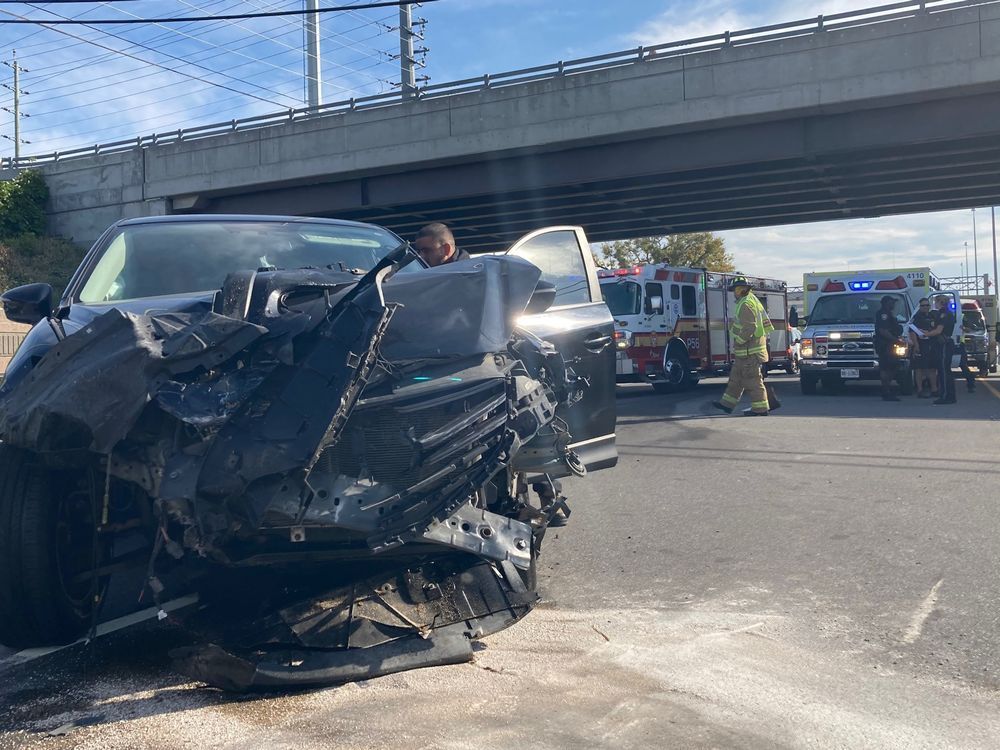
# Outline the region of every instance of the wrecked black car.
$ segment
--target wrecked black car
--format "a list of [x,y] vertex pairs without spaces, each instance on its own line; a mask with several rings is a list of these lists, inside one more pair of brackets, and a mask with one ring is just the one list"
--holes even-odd
[[332,571],[328,587],[278,602],[231,643],[194,647],[177,655],[178,669],[222,687],[240,690],[279,685],[316,684],[468,658],[470,640],[507,626],[528,612],[535,602],[535,562],[546,527],[567,509],[558,480],[616,464],[612,318],[602,300],[586,238],[580,228],[558,227],[533,232],[508,249],[429,269],[399,237],[377,226],[335,220],[247,216],[174,216],[122,221],[110,228],[89,252],[53,309],[49,285],[33,284],[10,290],[2,298],[9,319],[34,325],[7,370],[0,394],[0,640],[14,648],[68,642],[93,628],[111,574],[138,565],[145,569],[145,595],[159,602],[181,569],[203,580],[241,569],[268,569],[292,580],[303,568]]

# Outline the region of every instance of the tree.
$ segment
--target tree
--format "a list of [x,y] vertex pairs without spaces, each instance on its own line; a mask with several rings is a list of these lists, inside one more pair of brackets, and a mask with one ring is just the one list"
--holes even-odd
[[22,284],[37,282],[47,282],[54,287],[54,297],[58,299],[70,277],[82,259],[85,250],[66,240],[56,237],[38,237],[28,234],[24,234],[19,237],[5,240],[0,239],[0,292]]
[[723,239],[708,232],[693,233],[641,238],[603,243],[595,257],[599,265],[606,267],[619,268],[648,264],[664,263],[673,266],[700,268],[722,272],[731,272],[735,270],[734,259],[726,250]]
[[27,234],[40,235],[45,231],[45,207],[49,194],[48,189],[41,174],[36,171],[26,170],[18,173],[14,179],[0,182],[0,238],[11,238]]

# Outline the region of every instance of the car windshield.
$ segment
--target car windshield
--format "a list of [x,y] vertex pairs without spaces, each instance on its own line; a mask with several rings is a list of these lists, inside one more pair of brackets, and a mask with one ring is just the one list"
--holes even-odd
[[909,314],[909,309],[904,296],[897,294],[886,295],[882,294],[840,294],[821,297],[815,304],[809,317],[809,325],[834,324],[874,323],[875,316],[881,305],[882,296],[890,296],[896,299],[897,303],[894,309],[895,314],[906,319]]
[[641,299],[641,287],[634,282],[624,281],[623,282],[607,283],[601,284],[601,290],[604,300],[613,316],[634,315],[640,313]]
[[984,316],[980,310],[969,310],[963,312],[962,327],[968,331],[985,331],[986,328]]
[[220,289],[227,275],[240,270],[322,268],[364,273],[401,243],[396,236],[381,228],[320,223],[265,221],[219,221],[141,223],[122,227],[86,272],[78,300],[87,304],[208,291]]

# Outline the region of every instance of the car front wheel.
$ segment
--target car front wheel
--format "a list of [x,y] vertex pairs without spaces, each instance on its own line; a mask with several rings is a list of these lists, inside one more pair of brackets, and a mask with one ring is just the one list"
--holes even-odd
[[96,532],[97,511],[93,478],[77,473],[56,471],[43,467],[31,453],[0,443],[0,642],[9,647],[20,648],[67,643],[82,635],[90,624],[107,583],[107,579],[94,579],[92,572],[104,555],[98,553],[104,548]]

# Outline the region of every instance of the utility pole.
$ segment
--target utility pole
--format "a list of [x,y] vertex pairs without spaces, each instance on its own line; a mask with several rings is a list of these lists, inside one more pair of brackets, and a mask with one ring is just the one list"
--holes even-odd
[[22,140],[20,136],[20,118],[29,116],[20,111],[20,96],[23,92],[20,88],[20,73],[28,71],[17,64],[16,50],[12,50],[12,62],[3,61],[4,65],[13,68],[13,85],[1,84],[13,93],[13,108],[0,107],[4,111],[13,115],[13,138],[6,135],[1,136],[14,142],[14,155],[15,163],[20,157],[20,146],[31,142]]
[[319,0],[305,0],[304,8],[307,12],[303,16],[305,43],[305,56],[307,100],[307,107],[318,107],[322,102],[321,59],[320,36],[320,21],[318,12]]
[[320,37],[319,0],[305,0],[305,8],[306,12],[303,17],[305,30],[306,52],[307,106],[311,108],[319,106],[322,102],[321,58]]
[[968,241],[964,242],[965,254],[965,264],[964,266],[965,270],[962,276],[967,276],[969,271]]
[[416,75],[415,70],[416,62],[414,54],[414,35],[412,23],[412,7],[410,3],[403,3],[399,7],[400,69],[401,92],[403,100],[415,98],[416,92]]
[[974,262],[976,281],[976,293],[978,294],[979,289],[978,288],[979,283],[978,276],[978,245],[977,240],[976,219],[975,208],[972,208],[973,232],[974,256]]
[[416,57],[424,55],[429,51],[427,47],[415,48],[414,40],[423,40],[423,34],[414,28],[426,26],[426,20],[421,18],[414,21],[412,17],[412,8],[420,3],[402,3],[399,8],[399,28],[400,50],[399,54],[400,68],[400,87],[403,100],[409,100],[417,97],[417,83],[428,80],[427,76],[416,77],[416,69],[425,67],[425,61]]

